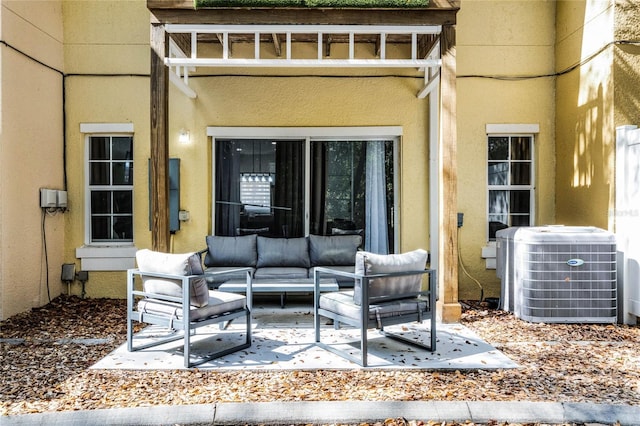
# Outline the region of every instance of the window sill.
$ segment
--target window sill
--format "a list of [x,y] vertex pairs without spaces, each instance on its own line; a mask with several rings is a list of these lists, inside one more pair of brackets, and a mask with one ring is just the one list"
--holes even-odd
[[116,246],[97,246],[85,245],[76,249],[76,257],[81,259],[81,269],[88,271],[123,271],[128,269],[135,268],[135,254],[137,249],[134,245]]

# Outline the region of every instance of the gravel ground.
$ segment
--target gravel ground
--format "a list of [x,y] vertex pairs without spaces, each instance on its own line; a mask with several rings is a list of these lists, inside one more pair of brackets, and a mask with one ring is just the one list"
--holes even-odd
[[[453,371],[257,371],[223,372],[194,370],[182,371],[119,371],[89,370],[90,366],[126,340],[126,300],[86,299],[62,296],[45,306],[0,322],[0,369],[3,377],[0,386],[0,414],[9,415],[54,411],[227,402],[276,401],[336,401],[340,400],[395,401],[430,400],[583,402],[640,405],[640,326],[552,324],[528,323],[502,311],[490,310],[471,302],[465,304],[461,322],[523,367],[518,369]],[[404,423],[391,419],[391,424]]]

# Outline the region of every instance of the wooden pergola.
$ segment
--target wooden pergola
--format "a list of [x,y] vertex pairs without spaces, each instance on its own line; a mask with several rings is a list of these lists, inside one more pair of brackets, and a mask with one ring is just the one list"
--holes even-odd
[[[189,97],[198,96],[188,85],[189,70],[199,66],[216,67],[232,66],[249,67],[272,66],[297,67],[410,67],[424,69],[425,85],[417,94],[420,98],[429,95],[432,110],[430,118],[432,153],[436,153],[437,161],[431,160],[431,205],[437,205],[437,209],[431,208],[431,247],[432,263],[438,270],[442,322],[458,321],[461,311],[458,300],[457,211],[456,128],[456,17],[459,7],[457,0],[431,0],[428,7],[416,8],[308,8],[300,7],[222,8],[195,8],[193,0],[147,0],[147,6],[151,13],[150,161],[152,244],[154,250],[168,251],[170,244],[169,215],[169,147],[168,140],[169,83],[173,83]],[[290,57],[290,45],[296,42],[316,42],[318,47],[318,59],[301,61]],[[386,43],[411,43],[411,57],[400,61],[385,58]],[[254,58],[234,59],[230,53],[234,42],[252,42],[256,45]],[[361,60],[351,56],[355,43],[371,43],[376,46],[375,59]],[[197,46],[202,43],[220,43],[223,52],[220,58],[199,58]],[[349,43],[350,57],[340,61],[328,59],[332,43]],[[260,47],[266,45],[275,50],[278,59],[265,60],[260,56]]]

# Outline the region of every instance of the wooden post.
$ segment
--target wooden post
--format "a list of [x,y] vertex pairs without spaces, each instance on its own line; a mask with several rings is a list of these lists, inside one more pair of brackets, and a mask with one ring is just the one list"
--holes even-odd
[[150,81],[150,121],[151,125],[150,134],[150,197],[152,245],[153,250],[168,252],[170,243],[169,218],[169,175],[168,171],[169,163],[168,140],[168,117],[169,75],[168,70],[164,63],[164,59],[168,53],[168,37],[163,25],[151,24],[151,35],[150,39],[151,51],[150,68],[151,72]]
[[458,301],[458,258],[457,235],[457,127],[456,101],[456,30],[454,25],[446,25],[442,27],[441,42],[441,97],[442,101],[441,116],[441,135],[439,144],[441,187],[439,193],[439,286],[441,294],[440,300],[442,321],[446,323],[459,322],[461,315],[461,307]]

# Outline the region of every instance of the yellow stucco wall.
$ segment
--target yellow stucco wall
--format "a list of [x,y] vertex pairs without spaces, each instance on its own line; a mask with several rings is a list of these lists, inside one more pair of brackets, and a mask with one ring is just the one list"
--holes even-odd
[[[588,225],[609,228],[609,209],[613,207],[615,190],[614,183],[614,166],[615,128],[613,118],[613,46],[609,45],[613,40],[613,28],[614,8],[612,1],[562,1],[557,4],[558,16],[556,51],[556,71],[564,74],[558,77],[556,91],[557,113],[556,123],[557,133],[557,179],[556,184],[557,222],[567,225]],[[575,70],[570,68],[582,62]]]
[[625,41],[640,40],[640,2],[618,2],[616,5],[614,39],[625,43],[616,45],[614,53],[614,77],[615,81],[614,100],[614,122],[616,127],[629,124],[634,125],[640,125],[640,85],[640,46],[636,44],[626,44]]
[[[539,124],[540,133],[535,135],[536,187],[535,223],[540,224],[552,223],[554,219],[554,131],[554,77],[513,80],[474,77],[479,75],[489,77],[511,77],[553,74],[554,22],[555,6],[553,1],[463,1],[458,16],[457,63],[458,127],[458,211],[464,212],[464,225],[459,230],[459,243],[462,262],[471,276],[480,282],[484,290],[484,296],[500,296],[500,284],[494,269],[488,269],[482,255],[482,247],[487,246],[487,149],[486,124]],[[460,269],[459,276],[459,296],[460,300],[480,298],[480,287]]]
[[[82,268],[80,260],[76,258],[76,249],[85,245],[85,178],[84,174],[86,135],[80,132],[80,123],[132,123],[134,128],[134,212],[135,244],[141,247],[149,247],[147,171],[148,167],[150,123],[149,114],[149,14],[145,1],[102,2],[70,1],[64,0],[64,26],[66,83],[67,149],[70,211],[67,215],[67,229],[64,254],[66,263],[76,263],[76,271]],[[126,297],[125,273],[119,272],[89,271],[89,280],[86,285],[87,297]],[[81,285],[77,281],[72,288],[72,293],[80,295]]]
[[0,38],[5,43],[0,48],[0,115],[0,319],[43,305],[62,292],[60,277],[64,243],[65,223],[63,213],[43,214],[39,200],[39,188],[63,189],[64,181],[63,175],[62,52],[62,8],[60,1],[2,1],[0,8]]

